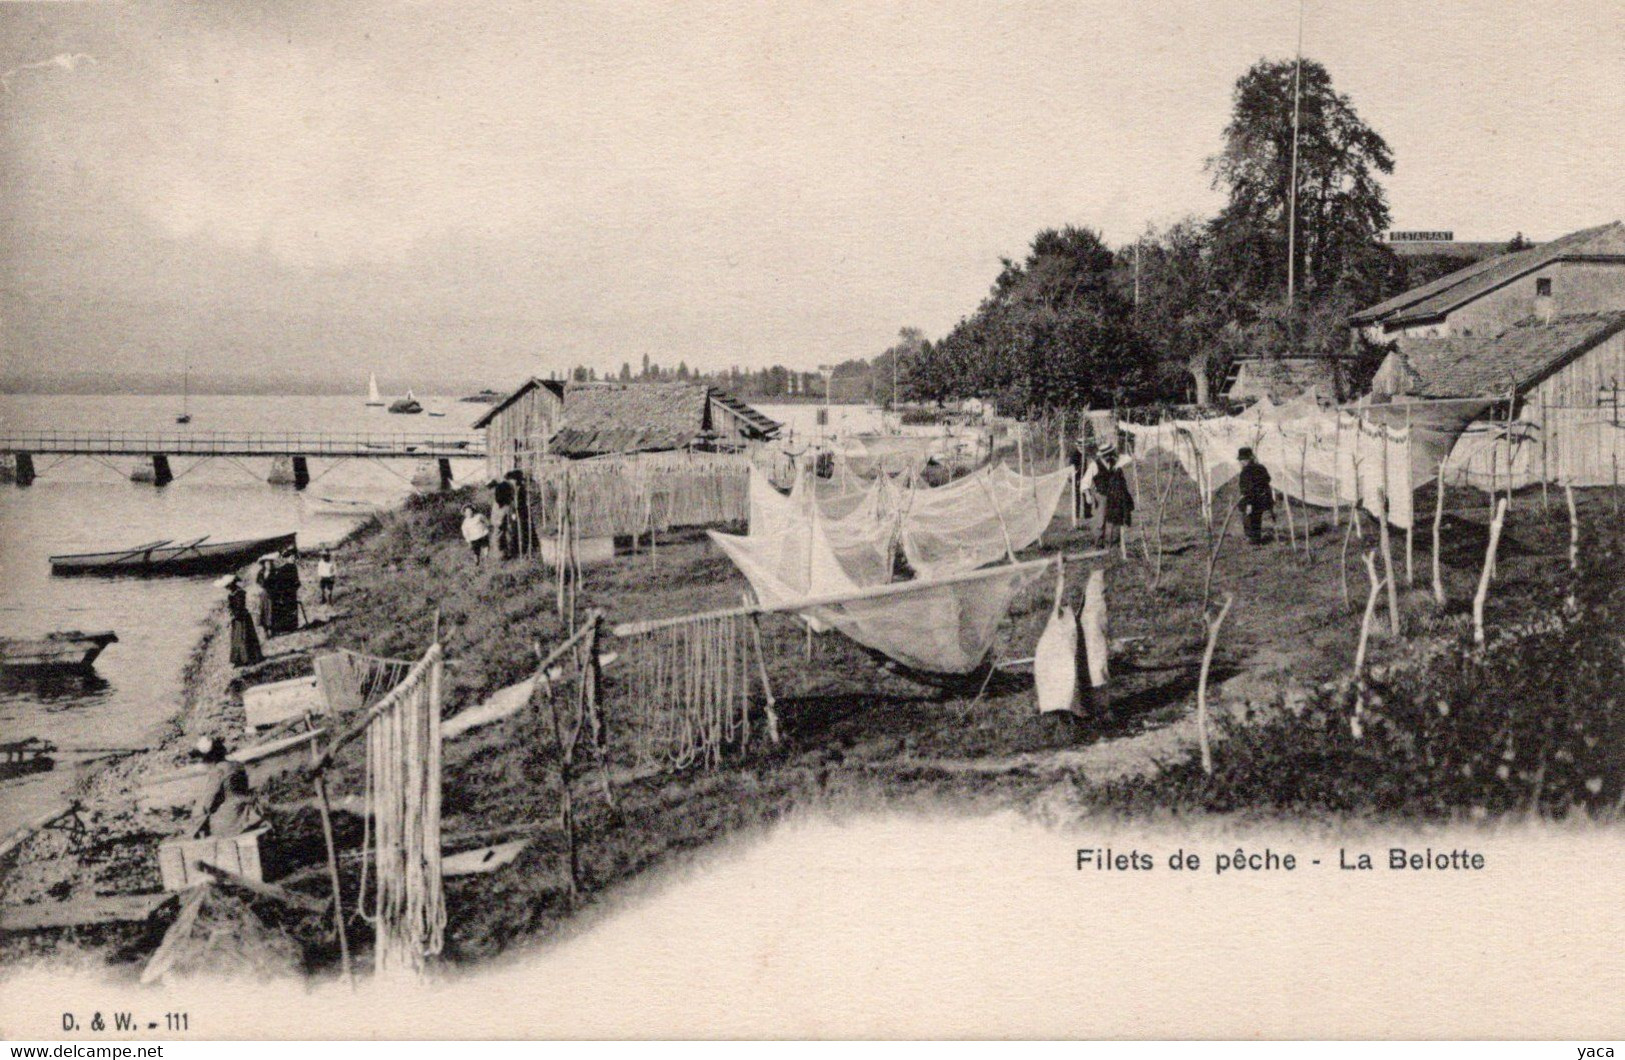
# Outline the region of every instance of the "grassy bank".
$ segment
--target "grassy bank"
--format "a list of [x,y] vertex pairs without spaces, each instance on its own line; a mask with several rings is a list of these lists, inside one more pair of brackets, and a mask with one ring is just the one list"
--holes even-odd
[[[1502,641],[1479,659],[1465,642],[1465,609],[1482,563],[1485,511],[1449,515],[1442,573],[1452,603],[1440,610],[1430,601],[1426,532],[1416,535],[1417,586],[1400,594],[1406,637],[1376,639],[1358,738],[1351,727],[1351,667],[1365,585],[1356,541],[1347,559],[1352,604],[1344,604],[1342,532],[1325,512],[1311,515],[1306,549],[1279,541],[1252,548],[1233,525],[1212,571],[1212,597],[1236,596],[1217,648],[1209,692],[1221,730],[1212,778],[1194,764],[1194,693],[1204,637],[1201,610],[1212,533],[1198,519],[1194,489],[1176,480],[1163,516],[1164,573],[1154,590],[1137,526],[1130,558],[1112,557],[1107,575],[1114,651],[1110,707],[1072,726],[1038,718],[1030,677],[1019,669],[954,685],[926,685],[888,668],[837,633],[808,638],[793,618],[764,618],[764,653],[784,726],[779,746],[758,738],[713,771],[639,772],[611,664],[606,709],[616,806],[605,806],[585,777],[575,794],[583,897],[569,902],[550,716],[540,705],[446,746],[442,830],[457,848],[519,836],[531,842],[513,865],[494,873],[447,879],[447,960],[467,963],[549,935],[638,877],[805,807],[919,804],[1071,814],[1163,812],[1440,817],[1526,812],[1607,814],[1622,789],[1618,653],[1621,532],[1606,495],[1582,498],[1587,576],[1570,612],[1565,509],[1520,496],[1508,524],[1487,616],[1502,632],[1566,612],[1562,624]],[[447,660],[443,710],[451,717],[532,671],[537,653],[563,637],[550,574],[525,560],[475,567],[457,531],[459,493],[419,499],[371,524],[341,551],[338,599],[317,627],[272,643],[277,656],[255,675],[232,674],[220,636],[207,637],[189,674],[184,713],[164,751],[105,776],[90,794],[98,850],[116,849],[117,870],[79,864],[50,837],[28,855],[22,900],[156,888],[155,843],[177,830],[176,817],[119,808],[140,778],[179,762],[196,735],[241,732],[241,685],[305,671],[313,650],[335,645],[395,658],[417,658],[438,629]],[[604,608],[612,622],[687,614],[736,604],[747,583],[702,533],[663,538],[656,550],[587,569],[579,606]],[[290,776],[268,788],[287,887],[325,898],[319,825],[306,782]],[[290,940],[304,970],[331,968],[337,954],[322,919],[249,902],[264,933]],[[1005,660],[1029,657],[1048,613],[1053,582],[1046,578],[1015,601],[995,652]],[[340,847],[358,846],[362,822],[346,799],[361,792],[359,744],[334,779]],[[149,953],[155,926],[120,930],[95,944],[119,961]],[[1094,535],[1062,515],[1032,554],[1080,550]],[[1140,523],[1154,523],[1154,471],[1142,470]],[[356,893],[359,861],[344,862],[345,894]],[[50,947],[50,938],[6,946]]]

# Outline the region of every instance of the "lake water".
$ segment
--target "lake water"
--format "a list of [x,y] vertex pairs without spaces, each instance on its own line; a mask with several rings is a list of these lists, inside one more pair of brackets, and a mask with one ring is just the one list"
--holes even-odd
[[[171,458],[175,482],[162,489],[129,480],[138,458],[36,457],[38,479],[28,488],[0,483],[0,636],[15,636],[67,629],[114,630],[120,638],[101,655],[91,676],[47,680],[0,675],[0,742],[38,736],[65,748],[145,746],[178,710],[180,673],[200,634],[202,621],[222,595],[209,577],[133,579],[51,577],[48,558],[52,554],[107,550],[163,538],[232,540],[296,531],[301,549],[335,541],[353,528],[355,518],[318,513],[314,500],[326,495],[395,504],[409,493],[415,461],[311,461],[312,484],[303,492],[267,484],[271,460]],[[318,431],[429,434],[463,432],[488,406],[438,396],[419,399],[444,417],[394,415],[364,406],[360,397],[193,395],[188,402],[193,422],[184,428],[173,422],[182,404],[180,396],[0,395],[0,431],[62,429],[183,432]],[[49,807],[75,776],[67,758],[52,773],[0,783],[0,836]],[[478,480],[484,474],[484,461],[456,460],[452,472]]]

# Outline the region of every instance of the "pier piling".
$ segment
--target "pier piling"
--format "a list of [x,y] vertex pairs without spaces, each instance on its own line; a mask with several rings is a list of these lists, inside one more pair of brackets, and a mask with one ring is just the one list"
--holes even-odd
[[275,486],[288,485],[297,485],[296,473],[292,456],[276,456],[272,462],[267,479],[268,483]]
[[30,486],[37,476],[31,453],[17,451],[14,455],[14,480],[17,485],[23,487]]

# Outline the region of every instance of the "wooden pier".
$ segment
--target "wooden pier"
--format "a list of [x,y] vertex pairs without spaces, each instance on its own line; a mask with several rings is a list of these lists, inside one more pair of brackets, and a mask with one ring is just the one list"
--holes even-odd
[[222,459],[267,458],[273,460],[269,481],[302,489],[310,482],[309,460],[394,460],[435,461],[438,465],[441,486],[451,483],[451,460],[485,460],[485,437],[479,432],[405,433],[316,432],[67,431],[49,430],[0,433],[0,453],[11,457],[13,482],[27,487],[45,470],[36,463],[38,457],[57,457],[50,466],[72,457],[86,457],[104,462],[111,457],[137,457],[140,462],[130,477],[162,486],[176,479],[170,463],[171,458]]

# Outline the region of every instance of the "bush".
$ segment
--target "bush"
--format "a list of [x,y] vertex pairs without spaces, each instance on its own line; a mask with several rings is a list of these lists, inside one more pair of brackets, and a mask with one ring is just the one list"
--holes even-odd
[[1160,806],[1217,812],[1248,810],[1442,817],[1496,815],[1528,810],[1559,818],[1577,810],[1592,814],[1612,814],[1625,800],[1625,585],[1616,575],[1622,556],[1612,547],[1595,556],[1575,585],[1575,607],[1553,599],[1550,614],[1564,616],[1540,631],[1494,640],[1488,650],[1473,646],[1463,633],[1423,664],[1396,664],[1359,694],[1352,686],[1320,693],[1299,714],[1280,712],[1260,722],[1234,721],[1221,724],[1211,778],[1193,760],[1177,763],[1154,776],[1123,781],[1084,795],[1112,809],[1131,811]]

